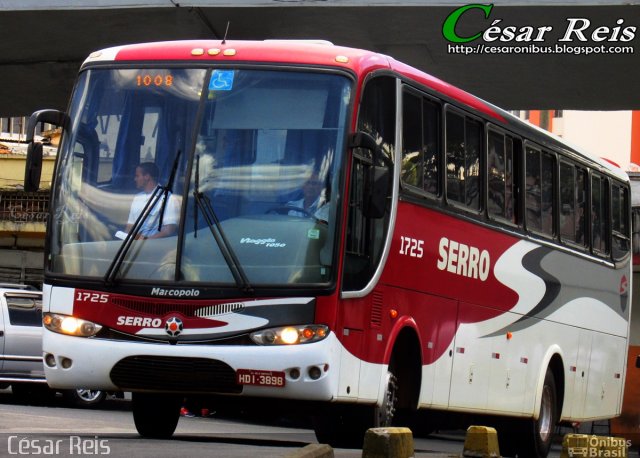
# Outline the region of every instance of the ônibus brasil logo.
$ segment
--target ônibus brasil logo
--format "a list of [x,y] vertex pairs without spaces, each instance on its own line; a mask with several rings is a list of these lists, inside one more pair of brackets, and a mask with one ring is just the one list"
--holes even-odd
[[[452,43],[462,44],[472,42],[482,38],[483,42],[494,43],[515,43],[524,44],[536,42],[544,42],[551,35],[557,33],[552,25],[531,25],[519,26],[507,24],[503,24],[503,19],[499,18],[493,19],[489,26],[469,35],[461,36],[458,32],[458,26],[463,24],[464,18],[469,12],[481,12],[486,20],[490,19],[494,4],[468,4],[452,11],[443,22],[442,33],[445,39]],[[629,42],[635,39],[637,26],[626,25],[624,19],[618,18],[614,24],[593,24],[591,20],[583,17],[572,17],[566,19],[563,29],[559,31],[563,36],[556,41],[563,42],[606,42],[610,43]]]

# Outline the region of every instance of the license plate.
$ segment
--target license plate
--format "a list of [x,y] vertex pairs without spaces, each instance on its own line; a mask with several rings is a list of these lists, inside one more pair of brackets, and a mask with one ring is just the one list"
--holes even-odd
[[276,387],[280,388],[285,386],[285,372],[242,369],[238,369],[236,373],[236,380],[238,384],[243,385],[265,386],[272,387]]

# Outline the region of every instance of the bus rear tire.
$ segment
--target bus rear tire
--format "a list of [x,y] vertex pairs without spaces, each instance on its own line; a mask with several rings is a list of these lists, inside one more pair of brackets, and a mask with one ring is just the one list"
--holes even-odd
[[166,439],[172,436],[177,426],[178,421],[180,417],[180,409],[183,397],[170,394],[146,393],[132,393],[132,408],[134,421],[137,431],[142,437],[156,439]]
[[529,457],[538,458],[547,456],[551,447],[556,425],[558,420],[558,411],[557,394],[555,378],[551,369],[547,369],[545,376],[542,392],[540,411],[538,419],[529,419],[522,423],[519,433],[515,435],[516,440],[518,457]]

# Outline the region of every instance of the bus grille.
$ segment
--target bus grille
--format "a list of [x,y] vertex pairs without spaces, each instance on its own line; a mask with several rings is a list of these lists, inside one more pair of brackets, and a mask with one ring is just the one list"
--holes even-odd
[[245,308],[243,303],[226,303],[204,306],[200,303],[169,303],[144,300],[137,300],[119,297],[112,297],[112,304],[140,313],[162,316],[172,312],[180,312],[186,316],[205,317],[211,317],[231,313],[241,313]]
[[242,393],[242,386],[236,383],[235,371],[228,365],[221,361],[203,358],[187,358],[152,356],[129,356],[118,362],[111,371],[110,376],[114,384],[124,391],[140,389],[187,393]]

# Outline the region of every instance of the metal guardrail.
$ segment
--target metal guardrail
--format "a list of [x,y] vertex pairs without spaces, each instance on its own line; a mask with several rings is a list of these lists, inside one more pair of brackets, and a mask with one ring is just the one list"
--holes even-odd
[[47,219],[49,211],[49,191],[28,192],[20,191],[10,191],[0,191],[0,221],[18,223],[45,223]]

